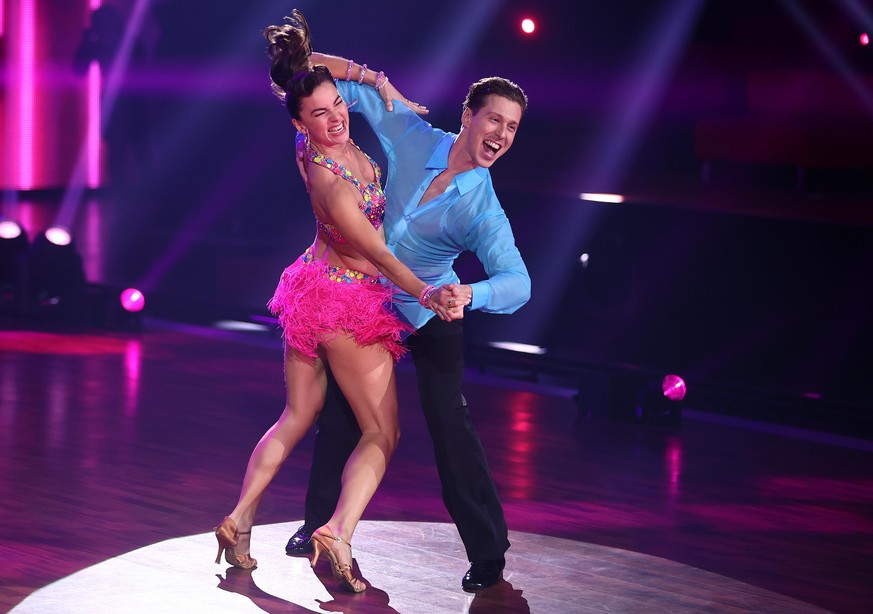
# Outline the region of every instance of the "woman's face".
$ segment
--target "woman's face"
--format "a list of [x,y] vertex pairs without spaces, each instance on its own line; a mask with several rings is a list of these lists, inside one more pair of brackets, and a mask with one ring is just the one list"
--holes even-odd
[[311,96],[301,99],[300,120],[294,120],[295,127],[302,132],[301,127],[305,128],[309,135],[310,142],[327,147],[344,144],[348,141],[348,109],[332,81],[327,81],[316,87]]

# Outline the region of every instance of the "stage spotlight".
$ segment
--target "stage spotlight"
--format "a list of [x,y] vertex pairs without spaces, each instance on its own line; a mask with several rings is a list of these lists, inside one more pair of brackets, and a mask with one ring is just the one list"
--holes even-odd
[[7,307],[12,308],[15,304],[15,289],[16,273],[21,259],[27,251],[29,244],[27,235],[16,222],[9,220],[1,220],[0,225],[0,304],[5,309]]
[[0,223],[0,239],[15,239],[23,234],[23,231],[19,224],[11,220],[2,220]]
[[134,288],[121,289],[117,287],[90,283],[87,287],[89,322],[91,326],[113,330],[133,331],[137,332],[142,330],[143,324],[142,311],[145,305],[145,300],[142,292]]
[[609,416],[615,419],[632,421],[644,424],[678,426],[681,422],[682,409],[686,388],[684,380],[680,377],[672,374],[662,378],[637,372],[613,373],[610,378],[609,399]]
[[68,232],[58,228],[52,228],[38,235],[22,258],[21,274],[17,278],[16,288],[19,304],[19,310],[23,315],[55,318],[82,323],[85,318],[85,279],[81,258]]
[[670,374],[662,378],[660,382],[650,381],[639,391],[638,402],[636,409],[636,417],[638,421],[649,424],[678,425],[681,421],[682,406],[681,401],[685,398],[686,388],[684,380],[676,375]]
[[867,32],[861,34],[859,39],[862,46],[868,46],[870,41],[870,38]]
[[687,391],[685,382],[682,378],[674,374],[667,374],[662,381],[662,391],[664,396],[672,401],[680,401],[684,399]]
[[44,233],[47,240],[57,246],[68,246],[72,241],[69,231],[61,227],[50,227]]
[[144,294],[135,288],[127,288],[121,292],[120,299],[120,303],[125,311],[133,313],[139,312],[144,308],[145,304]]
[[532,34],[536,28],[536,25],[533,19],[526,18],[521,21],[521,30],[526,34]]

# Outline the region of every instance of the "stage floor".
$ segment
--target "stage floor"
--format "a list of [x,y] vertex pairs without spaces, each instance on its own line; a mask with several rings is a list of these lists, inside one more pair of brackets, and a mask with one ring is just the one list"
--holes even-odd
[[252,571],[237,570],[225,564],[216,567],[204,554],[213,546],[214,536],[208,533],[166,540],[89,567],[35,592],[11,611],[16,614],[65,614],[101,612],[208,612],[212,614],[255,612],[408,612],[436,614],[466,612],[566,614],[570,612],[679,612],[686,611],[818,613],[826,610],[702,570],[647,555],[548,536],[511,532],[512,549],[503,581],[474,595],[458,590],[457,570],[466,564],[462,544],[453,525],[446,523],[367,521],[361,524],[355,534],[357,568],[369,586],[363,594],[348,594],[339,589],[326,562],[319,561],[314,573],[305,557],[289,558],[276,546],[294,532],[298,522],[259,526],[251,546],[258,555],[258,568]]
[[337,592],[325,565],[312,572],[305,559],[285,557],[284,544],[300,517],[313,437],[303,440],[262,499],[252,552],[261,564],[252,574],[212,564],[216,546],[209,530],[233,507],[250,449],[279,413],[284,399],[280,344],[274,335],[234,333],[151,321],[143,333],[12,329],[0,330],[0,502],[4,538],[0,542],[0,609],[25,612],[190,611],[192,602],[211,611],[498,612],[644,611],[793,612],[807,611],[864,612],[873,610],[873,442],[732,419],[697,408],[687,408],[681,427],[672,428],[579,417],[570,390],[503,379],[469,370],[465,392],[502,496],[513,543],[502,583],[475,596],[462,592],[459,581],[468,566],[453,526],[444,508],[409,361],[400,363],[398,379],[403,435],[397,454],[355,537],[355,559],[371,588],[361,597]]

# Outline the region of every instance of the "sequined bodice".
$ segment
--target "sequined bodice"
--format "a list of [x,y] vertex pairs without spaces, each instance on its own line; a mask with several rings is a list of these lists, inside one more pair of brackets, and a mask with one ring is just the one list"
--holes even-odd
[[[365,156],[373,167],[375,175],[375,181],[365,186],[353,173],[337,162],[311,149],[307,152],[311,161],[330,170],[335,174],[350,182],[361,192],[362,198],[359,204],[359,208],[377,231],[381,227],[385,211],[386,198],[380,185],[381,170],[378,164],[364,152],[358,148]],[[318,227],[325,232],[331,241],[343,244],[348,243],[335,226],[317,220]]]

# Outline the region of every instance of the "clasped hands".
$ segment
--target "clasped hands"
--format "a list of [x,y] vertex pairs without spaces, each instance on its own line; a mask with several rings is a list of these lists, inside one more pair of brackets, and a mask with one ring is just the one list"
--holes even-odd
[[472,303],[472,289],[470,285],[454,284],[445,284],[432,294],[429,303],[432,310],[444,321],[450,321],[462,319],[464,316],[464,308]]

